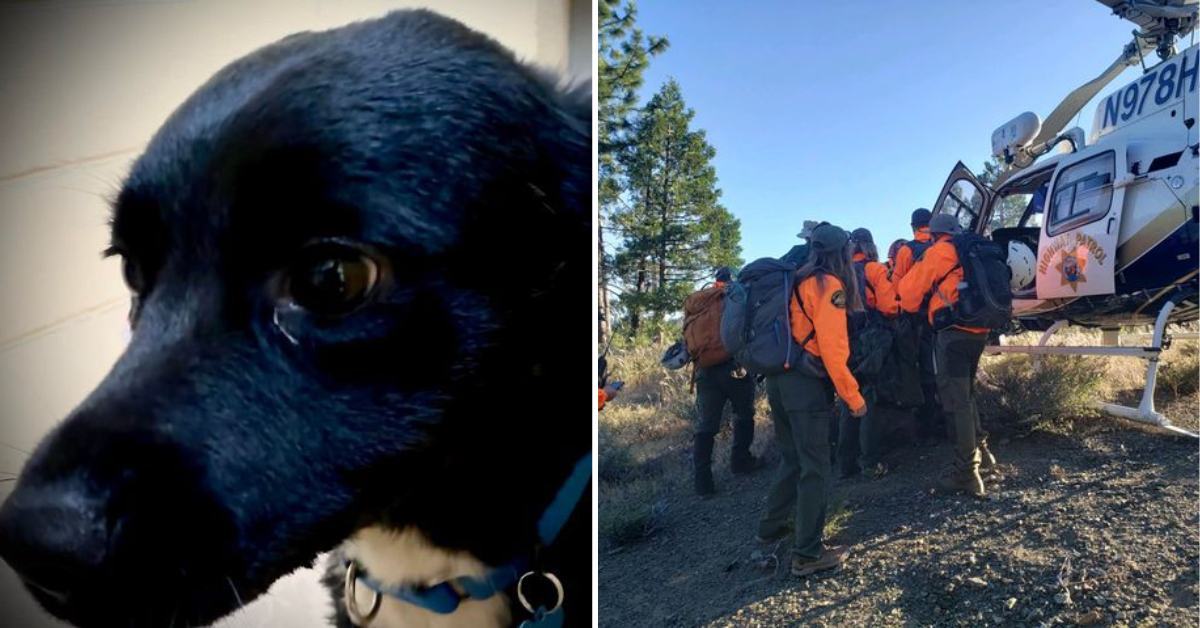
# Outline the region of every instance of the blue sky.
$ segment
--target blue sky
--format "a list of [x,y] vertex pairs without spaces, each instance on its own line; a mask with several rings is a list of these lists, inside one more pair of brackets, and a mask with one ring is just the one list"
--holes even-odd
[[[917,206],[932,207],[949,171],[959,159],[977,172],[990,154],[990,132],[1023,111],[1032,110],[1044,118],[1069,92],[1106,69],[1129,40],[1134,25],[1113,16],[1105,6],[1088,0],[918,1],[865,0],[744,2],[724,1],[640,0],[639,24],[647,33],[667,35],[671,45],[646,71],[643,101],[671,76],[679,81],[686,101],[696,112],[694,125],[705,130],[717,151],[716,166],[724,204],[742,221],[744,259],[781,255],[794,244],[803,219],[825,219],[846,228],[869,227],[883,253],[892,240],[910,235],[908,216]],[[1130,70],[1106,87],[1101,96],[1140,74],[1140,69]],[[1094,104],[1087,106],[1077,122],[1090,131]]]

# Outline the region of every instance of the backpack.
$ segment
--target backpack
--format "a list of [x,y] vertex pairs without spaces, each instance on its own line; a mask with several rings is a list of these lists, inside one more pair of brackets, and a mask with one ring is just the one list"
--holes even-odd
[[875,288],[868,283],[865,272],[866,261],[853,262],[859,287],[860,301],[864,308],[863,312],[850,313],[848,317],[851,355],[849,364],[853,375],[874,378],[881,373],[893,346],[894,332],[880,312],[868,306],[867,291],[874,297]]
[[792,247],[785,255],[780,258],[780,261],[791,264],[798,268],[807,260],[809,247],[807,244],[800,244]]
[[905,242],[902,246],[907,247],[910,251],[912,255],[912,259],[914,263],[921,260],[924,254],[933,243],[933,241],[921,241],[913,239]]
[[797,267],[793,264],[772,258],[761,258],[750,263],[738,273],[737,280],[726,287],[720,325],[720,342],[740,365],[755,374],[770,375],[780,374],[790,369],[793,362],[801,357],[801,349],[792,337],[790,321],[790,303]]
[[[873,379],[882,372],[893,347],[894,333],[891,327],[879,312],[868,309],[861,312],[848,313],[847,320],[850,354],[847,365],[856,379]],[[860,297],[865,307],[866,284],[862,264],[855,263],[858,275]],[[797,293],[797,299],[802,313],[813,323]],[[813,338],[812,333],[805,340],[805,344]]]
[[721,340],[721,320],[724,307],[724,287],[712,286],[693,293],[684,302],[683,336],[687,352],[697,363],[699,367],[709,367],[728,362],[731,357]]
[[[954,268],[962,268],[963,279],[958,286],[958,300],[950,306],[935,313],[934,329],[943,329],[952,325],[993,329],[1006,329],[1012,321],[1011,271],[1007,263],[1007,251],[998,244],[975,233],[963,233],[954,236],[951,241],[958,257],[958,263]],[[940,280],[934,284],[934,291],[941,285]]]
[[925,403],[924,394],[919,381],[917,333],[913,328],[913,319],[906,316],[900,316],[885,322],[894,335],[891,349],[885,357],[882,370],[874,382],[878,403],[901,408],[917,408]]

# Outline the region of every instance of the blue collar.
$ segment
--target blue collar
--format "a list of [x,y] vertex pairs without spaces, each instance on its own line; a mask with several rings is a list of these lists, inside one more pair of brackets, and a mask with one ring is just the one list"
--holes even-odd
[[[481,577],[463,576],[429,586],[387,586],[360,572],[356,578],[364,586],[378,594],[398,599],[439,614],[453,613],[463,601],[468,599],[483,600],[516,584],[521,575],[527,571],[530,565],[529,557],[521,556],[499,567],[492,569]],[[592,455],[589,451],[578,462],[540,518],[537,525],[539,547],[548,547],[554,542],[582,497],[591,478],[592,466]]]

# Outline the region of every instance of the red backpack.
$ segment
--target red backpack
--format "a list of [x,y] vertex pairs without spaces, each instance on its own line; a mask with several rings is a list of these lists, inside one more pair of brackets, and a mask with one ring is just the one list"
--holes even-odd
[[712,286],[700,290],[690,295],[684,302],[683,336],[687,350],[700,367],[710,367],[729,361],[732,357],[721,342],[721,319],[724,307],[724,298],[725,288],[721,286]]

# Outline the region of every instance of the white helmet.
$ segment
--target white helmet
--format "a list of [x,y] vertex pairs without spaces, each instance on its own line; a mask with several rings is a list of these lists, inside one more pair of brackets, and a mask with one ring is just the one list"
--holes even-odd
[[664,353],[660,361],[662,365],[671,370],[678,370],[690,362],[692,358],[689,354],[683,341],[678,341],[667,349]]
[[1014,239],[1009,241],[1008,248],[1007,263],[1011,271],[1010,286],[1014,292],[1027,289],[1033,286],[1036,276],[1036,255],[1026,242]]

